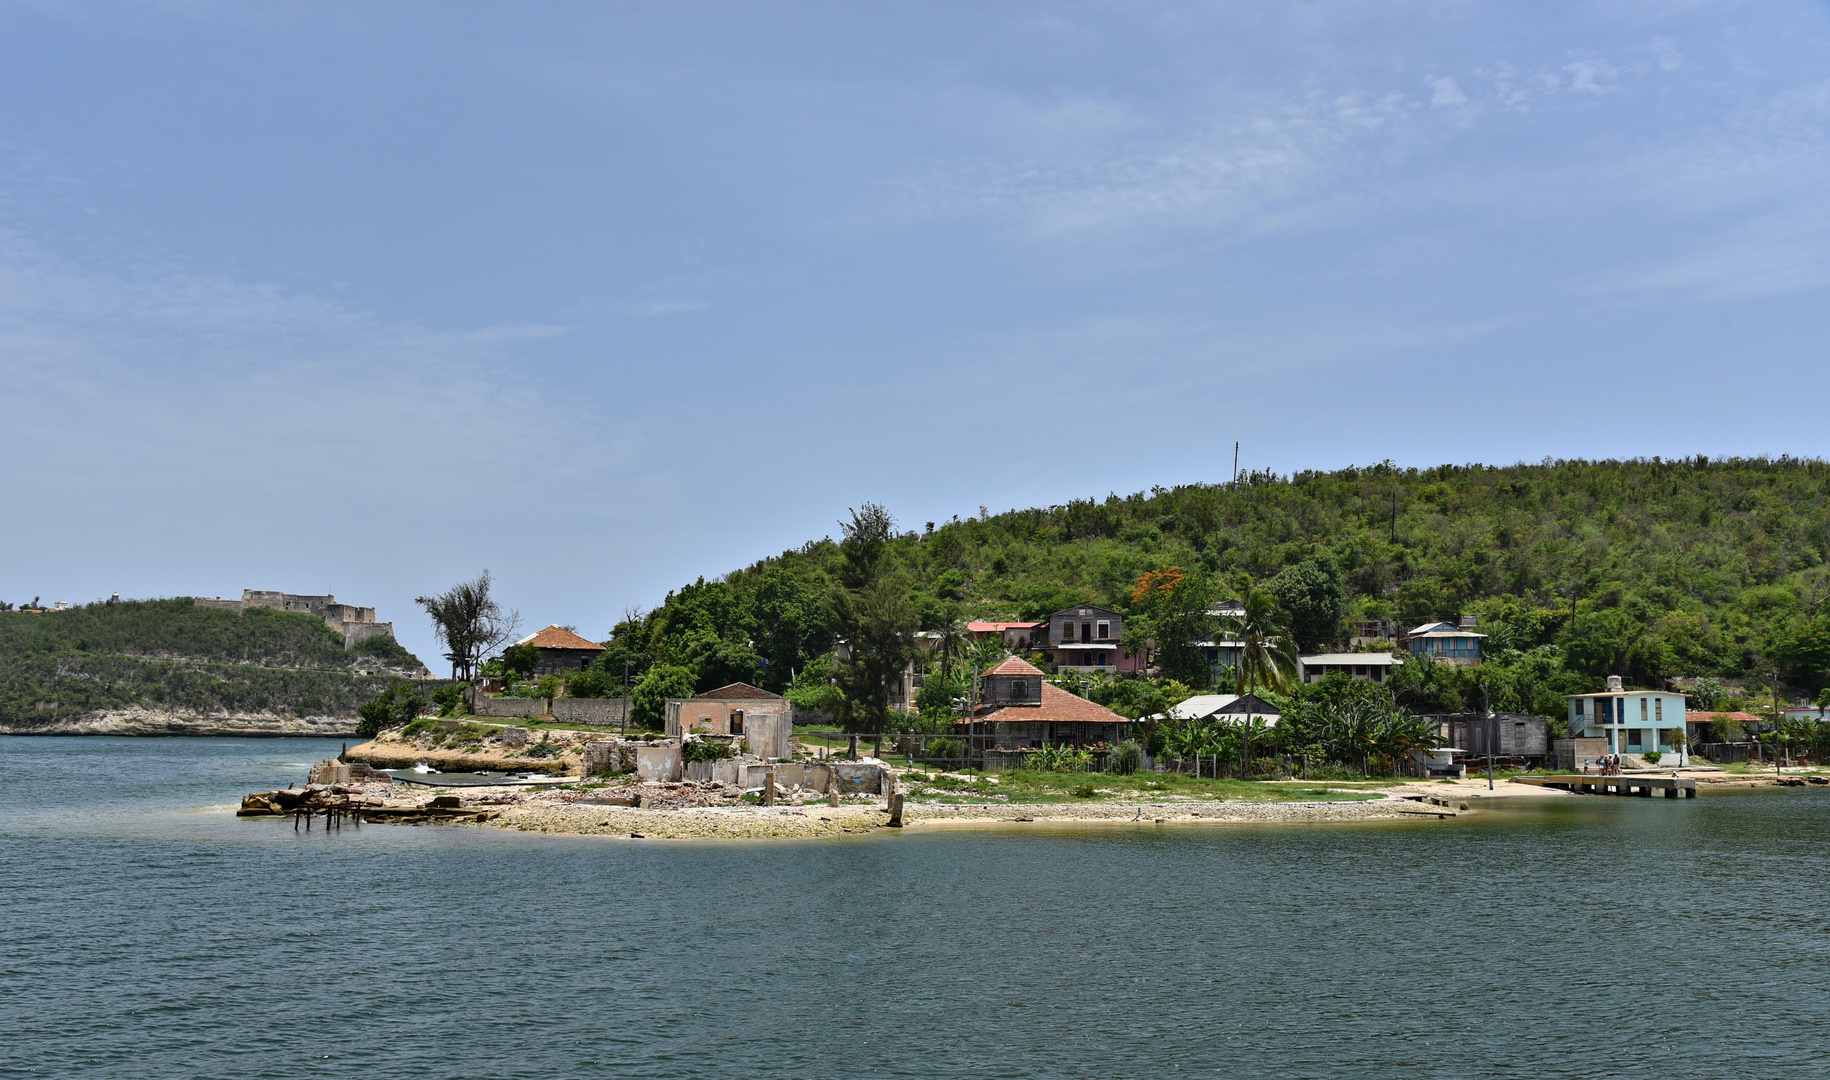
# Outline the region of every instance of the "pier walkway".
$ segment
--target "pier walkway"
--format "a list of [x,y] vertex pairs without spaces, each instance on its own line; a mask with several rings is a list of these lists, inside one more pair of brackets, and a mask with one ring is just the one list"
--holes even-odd
[[1636,795],[1649,798],[1655,791],[1662,792],[1665,798],[1695,798],[1697,794],[1697,781],[1693,778],[1628,774],[1619,775],[1563,774],[1559,775],[1512,777],[1511,782],[1536,786],[1558,788],[1580,794]]

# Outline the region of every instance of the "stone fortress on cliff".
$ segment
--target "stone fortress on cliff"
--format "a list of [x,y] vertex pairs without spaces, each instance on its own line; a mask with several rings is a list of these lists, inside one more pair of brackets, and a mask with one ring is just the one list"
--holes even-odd
[[361,641],[377,636],[394,637],[392,622],[376,622],[376,608],[338,603],[333,595],[302,595],[271,591],[244,589],[241,599],[192,597],[195,605],[240,612],[250,608],[260,607],[309,614],[323,619],[327,626],[343,635],[346,650]]

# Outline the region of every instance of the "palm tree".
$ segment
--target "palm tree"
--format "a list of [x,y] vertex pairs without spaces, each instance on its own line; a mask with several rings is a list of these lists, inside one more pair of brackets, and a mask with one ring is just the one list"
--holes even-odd
[[[1252,695],[1259,686],[1282,692],[1287,690],[1298,666],[1296,647],[1290,629],[1288,617],[1271,593],[1258,589],[1250,589],[1243,601],[1243,611],[1230,619],[1233,639],[1241,644],[1238,666],[1245,694]],[[1251,715],[1248,707],[1245,725],[1242,777],[1250,778]]]
[[955,615],[938,628],[938,637],[935,642],[934,652],[939,659],[943,680],[949,677],[952,665],[971,656],[974,641],[964,620]]

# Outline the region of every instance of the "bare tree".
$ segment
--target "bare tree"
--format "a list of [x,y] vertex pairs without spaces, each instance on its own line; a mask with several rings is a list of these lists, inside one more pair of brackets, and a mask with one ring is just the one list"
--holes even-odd
[[491,577],[485,569],[476,580],[459,583],[442,593],[417,597],[415,601],[426,610],[433,623],[435,634],[446,649],[445,658],[452,662],[454,679],[471,680],[482,658],[513,639],[520,629],[520,617],[517,611],[504,611],[490,595]]

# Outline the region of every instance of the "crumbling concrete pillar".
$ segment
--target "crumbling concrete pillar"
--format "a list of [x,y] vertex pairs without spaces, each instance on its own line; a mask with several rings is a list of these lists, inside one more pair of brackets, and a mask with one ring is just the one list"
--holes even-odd
[[889,802],[889,810],[890,816],[888,826],[894,828],[903,828],[903,812],[904,796],[898,793],[890,795]]
[[764,771],[763,778],[762,805],[771,807],[775,802],[775,796],[774,769]]

